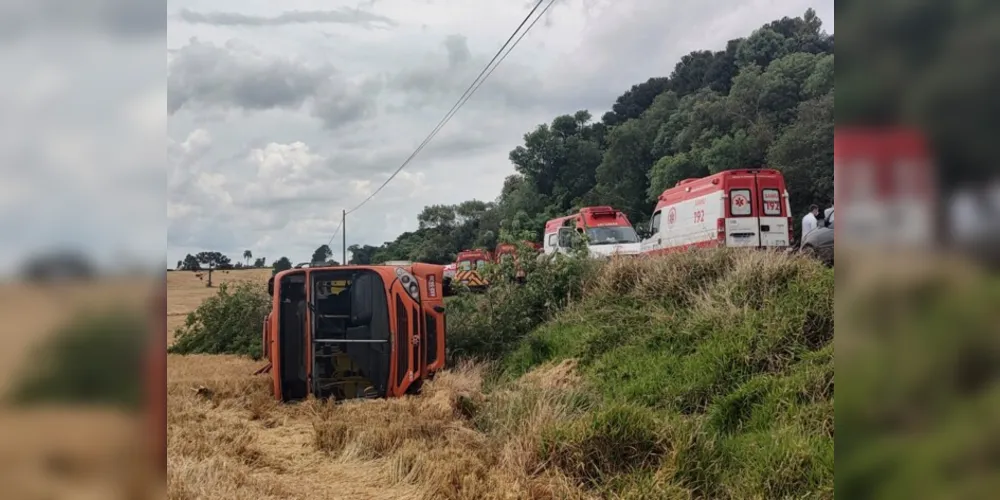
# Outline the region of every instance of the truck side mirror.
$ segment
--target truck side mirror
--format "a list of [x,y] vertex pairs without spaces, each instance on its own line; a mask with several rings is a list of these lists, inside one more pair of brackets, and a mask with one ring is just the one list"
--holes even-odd
[[269,295],[273,297],[274,293],[274,276],[272,275],[273,276],[269,278],[267,286],[267,290]]
[[351,323],[357,326],[367,325],[371,323],[373,315],[373,302],[372,298],[377,291],[381,292],[381,287],[378,282],[377,276],[369,273],[365,273],[357,276],[353,281],[350,288],[351,309],[350,316]]

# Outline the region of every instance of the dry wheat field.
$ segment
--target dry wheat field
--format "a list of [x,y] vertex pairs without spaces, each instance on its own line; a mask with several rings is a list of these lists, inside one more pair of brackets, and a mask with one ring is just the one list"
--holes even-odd
[[[142,444],[145,430],[133,415],[110,407],[48,404],[34,407],[0,407],[0,481],[4,498],[105,499],[109,500],[146,498],[152,493],[154,498],[162,498],[148,488],[156,479],[150,477]],[[0,339],[5,345],[0,351],[0,395],[6,396],[24,370],[41,360],[36,349],[43,348],[58,330],[73,321],[77,314],[115,308],[146,307],[152,295],[154,281],[148,278],[106,278],[92,282],[39,285],[21,282],[0,283]]]
[[[583,498],[587,496],[561,474],[548,472],[536,457],[541,427],[571,411],[562,396],[577,383],[572,364],[563,363],[526,376],[514,387],[482,396],[483,366],[463,365],[442,373],[417,396],[393,400],[347,402],[336,406],[315,401],[282,405],[271,399],[268,375],[251,375],[265,363],[231,356],[168,356],[168,498],[172,500],[353,499],[396,499]],[[187,271],[168,273],[168,321],[173,330],[201,300],[215,292]],[[463,410],[471,405],[494,408],[488,433]],[[214,274],[213,281],[252,279],[267,280],[269,270]]]

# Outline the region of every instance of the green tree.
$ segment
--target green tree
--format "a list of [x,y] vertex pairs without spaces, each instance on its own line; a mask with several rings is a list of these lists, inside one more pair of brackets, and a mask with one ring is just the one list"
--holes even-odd
[[181,265],[181,269],[187,271],[197,271],[201,270],[201,266],[197,258],[193,255],[187,254],[183,260]]
[[273,270],[273,274],[286,270],[291,269],[293,265],[292,264],[288,257],[282,257],[274,262],[272,266]]
[[323,244],[316,249],[313,254],[310,261],[311,264],[316,265],[324,263],[331,259],[333,253],[329,246],[325,244]]
[[378,247],[367,245],[359,245],[355,244],[348,247],[348,250],[351,254],[350,264],[355,265],[368,265],[374,262],[373,258],[378,249]]
[[243,258],[247,265],[249,265],[250,260],[253,256],[251,251],[246,249],[243,253]]
[[200,264],[207,266],[208,272],[208,278],[206,286],[211,287],[213,286],[212,279],[212,272],[217,268],[231,266],[231,262],[228,256],[223,255],[221,252],[213,251],[204,251],[198,253],[195,257]]

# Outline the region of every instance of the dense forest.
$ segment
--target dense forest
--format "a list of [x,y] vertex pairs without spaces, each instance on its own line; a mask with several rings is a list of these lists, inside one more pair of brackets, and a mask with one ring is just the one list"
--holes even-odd
[[517,172],[507,178],[495,202],[472,200],[453,206],[435,205],[426,207],[418,216],[419,227],[379,246],[352,245],[353,263],[362,264],[400,259],[437,263],[450,263],[461,248],[494,247],[502,232],[540,240],[545,221],[583,206],[610,205],[625,211],[634,224],[648,221],[656,196],[679,180],[746,166],[767,166],[784,172],[796,222],[811,203],[829,207],[833,202],[834,71],[834,36],[821,30],[822,22],[811,8],[803,16],[773,21],[718,50],[695,51],[681,58],[669,76],[654,77],[624,92],[598,122],[587,109],[559,116],[524,135],[524,142],[508,154]]

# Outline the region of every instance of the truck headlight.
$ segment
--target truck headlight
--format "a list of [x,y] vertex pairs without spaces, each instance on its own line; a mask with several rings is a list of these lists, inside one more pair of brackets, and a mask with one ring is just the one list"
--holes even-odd
[[414,300],[419,302],[420,300],[419,284],[414,276],[401,267],[397,267],[395,272],[401,284],[407,292]]

